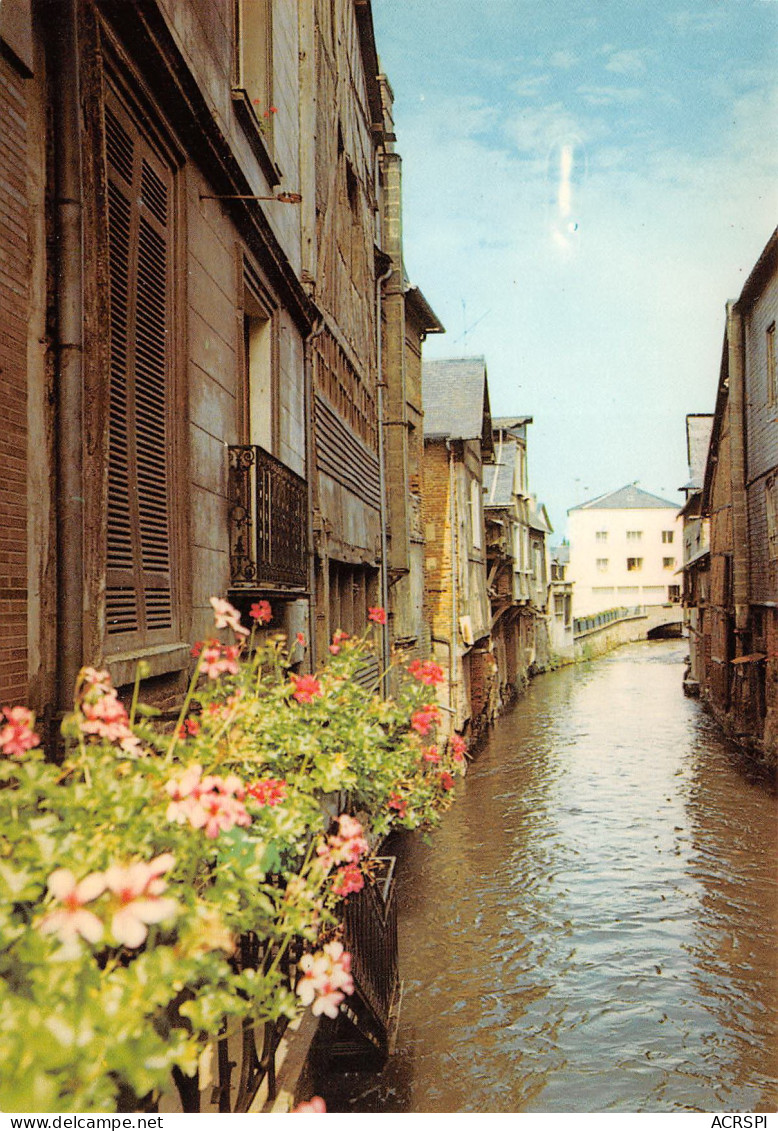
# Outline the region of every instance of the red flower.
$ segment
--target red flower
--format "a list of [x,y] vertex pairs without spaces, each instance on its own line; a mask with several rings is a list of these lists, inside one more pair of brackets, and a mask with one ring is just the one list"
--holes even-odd
[[274,779],[270,778],[257,781],[248,787],[246,791],[259,805],[272,807],[285,801],[287,784],[283,779]]
[[459,734],[452,734],[449,740],[449,746],[451,750],[454,761],[462,762],[467,750],[467,743]]
[[437,664],[432,661],[422,662],[416,658],[408,667],[408,672],[416,679],[428,686],[432,686],[444,682],[445,674],[442,668]]
[[305,1101],[300,1103],[292,1110],[291,1114],[300,1113],[327,1113],[325,1101],[319,1096],[313,1096],[310,1101]]
[[34,718],[31,712],[27,708],[21,707],[5,707],[0,713],[0,720],[5,717],[5,726],[0,721],[0,749],[5,756],[12,757],[23,757],[27,750],[39,744],[39,736],[33,732]]
[[322,690],[320,682],[313,676],[307,675],[298,676],[292,674],[291,679],[294,687],[293,698],[300,703],[311,703],[314,697],[322,696]]
[[388,803],[389,808],[396,811],[399,817],[402,818],[406,816],[407,810],[407,801],[396,792],[391,794]]
[[432,746],[422,750],[424,760],[431,763],[440,763],[440,756],[436,746]]
[[306,645],[305,635],[301,632],[296,633],[296,640],[299,645],[303,647],[307,646]]
[[250,608],[250,616],[261,625],[268,623],[272,620],[272,610],[270,604],[267,600],[261,600],[252,604]]
[[368,620],[369,620],[380,625],[385,625],[387,622],[387,614],[385,609],[381,607],[370,607],[368,611]]
[[452,775],[446,771],[442,771],[439,775],[439,781],[441,786],[446,792],[453,788],[455,783]]
[[332,890],[338,896],[343,898],[351,893],[360,891],[364,886],[364,877],[359,867],[354,864],[347,864],[336,872],[333,879]]
[[436,705],[426,705],[413,712],[410,722],[411,727],[421,735],[426,735],[429,731],[432,725],[440,722],[440,713]]

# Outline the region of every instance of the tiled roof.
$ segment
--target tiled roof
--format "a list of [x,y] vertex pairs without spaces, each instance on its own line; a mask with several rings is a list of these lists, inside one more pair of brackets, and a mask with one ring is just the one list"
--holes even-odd
[[686,418],[688,464],[690,481],[683,489],[702,488],[713,421],[713,414],[689,414]]
[[[424,360],[422,368],[422,394],[424,414],[424,437],[442,437],[461,440],[476,439],[482,437],[484,426],[484,411],[489,412],[485,359],[481,357],[435,360]],[[486,426],[491,430],[491,420]]]
[[634,484],[630,484],[621,488],[571,508],[570,511],[585,509],[679,509],[680,503],[663,499],[646,491]]

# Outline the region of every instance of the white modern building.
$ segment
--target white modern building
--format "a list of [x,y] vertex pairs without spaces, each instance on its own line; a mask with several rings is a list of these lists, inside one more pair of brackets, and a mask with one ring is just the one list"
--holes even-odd
[[577,617],[621,607],[653,606],[679,602],[681,597],[680,579],[676,572],[682,567],[683,535],[678,505],[631,484],[568,510],[568,535],[570,546],[570,560],[566,578],[574,583],[574,612]]

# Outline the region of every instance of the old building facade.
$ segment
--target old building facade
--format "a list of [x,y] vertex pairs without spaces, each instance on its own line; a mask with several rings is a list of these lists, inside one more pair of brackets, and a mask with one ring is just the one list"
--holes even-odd
[[701,674],[704,668],[704,637],[703,632],[709,579],[710,549],[709,519],[702,514],[702,492],[713,418],[712,414],[690,414],[686,416],[687,456],[689,477],[683,488],[686,500],[681,510],[683,545],[682,563],[683,577],[682,599],[684,607],[684,623],[689,645],[688,669],[685,679],[685,688],[691,695],[699,692]]
[[778,309],[778,231],[774,233],[736,301],[728,304],[720,375],[702,495],[701,515],[710,522],[710,577],[704,601],[698,599],[704,662],[700,675],[701,693],[728,732],[774,766],[778,758],[778,437],[775,326]]
[[424,511],[426,566],[426,594],[434,657],[447,674],[441,696],[449,727],[477,734],[496,707],[496,666],[490,643],[490,608],[487,589],[483,483],[484,465],[492,461],[494,452],[486,367],[483,357],[423,362],[424,452]]

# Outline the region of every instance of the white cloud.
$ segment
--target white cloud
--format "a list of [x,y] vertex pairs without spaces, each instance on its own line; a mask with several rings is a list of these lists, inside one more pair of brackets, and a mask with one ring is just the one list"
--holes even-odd
[[645,90],[639,87],[620,87],[604,85],[580,85],[575,92],[580,95],[589,106],[610,106],[637,102],[646,95]]
[[605,69],[613,73],[628,76],[642,75],[646,70],[645,52],[640,50],[623,50],[613,52],[605,65]]
[[552,53],[548,58],[548,63],[553,67],[566,70],[578,64],[579,60],[578,56],[573,52],[565,50],[559,50]]

